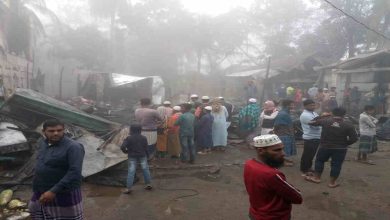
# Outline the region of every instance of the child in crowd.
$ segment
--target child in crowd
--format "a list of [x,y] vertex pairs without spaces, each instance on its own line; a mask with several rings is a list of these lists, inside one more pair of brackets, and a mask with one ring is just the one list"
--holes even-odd
[[147,147],[148,145],[146,137],[142,136],[141,133],[142,128],[141,125],[130,125],[130,134],[124,141],[121,147],[121,149],[123,152],[128,154],[128,163],[129,169],[128,167],[127,188],[122,192],[126,194],[131,194],[131,188],[133,184],[136,171],[137,164],[138,162],[141,166],[144,178],[145,186],[145,190],[152,190],[151,182],[151,178],[150,174],[147,160],[148,156],[148,151]]

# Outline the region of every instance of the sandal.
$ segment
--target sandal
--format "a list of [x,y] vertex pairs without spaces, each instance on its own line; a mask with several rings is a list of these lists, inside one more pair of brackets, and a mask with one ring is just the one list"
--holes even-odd
[[125,189],[121,191],[123,192],[121,193],[126,194],[131,194],[132,190],[130,189]]
[[371,160],[363,160],[359,161],[359,162],[370,165],[377,165]]
[[341,185],[339,183],[331,184],[329,182],[328,187],[331,188],[335,188]]
[[321,183],[321,180],[315,179],[314,177],[310,176],[306,176],[305,179],[307,181],[318,184]]

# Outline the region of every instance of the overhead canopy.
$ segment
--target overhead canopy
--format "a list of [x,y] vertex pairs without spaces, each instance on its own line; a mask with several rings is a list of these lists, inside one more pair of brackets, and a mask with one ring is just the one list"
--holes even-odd
[[[346,70],[350,70],[359,68],[367,66],[386,67],[390,67],[390,50],[381,50],[372,53],[364,54],[360,54],[354,57],[341,61],[326,66],[320,67],[315,67],[315,70],[337,69]],[[378,69],[379,71],[383,70],[385,71],[389,71],[389,69]]]
[[154,104],[160,104],[165,95],[165,90],[164,83],[161,77],[157,76],[149,76],[143,77],[124,74],[116,73],[91,73],[86,79],[80,93],[85,97],[96,100],[102,100],[109,101],[113,103],[118,103],[122,100],[134,104],[142,98],[151,98]]
[[[255,70],[250,70],[238,72],[232,73],[225,76],[230,77],[252,77],[256,79],[260,79],[261,78],[265,79],[266,75],[266,69],[253,69]],[[269,77],[272,77],[278,75],[279,73],[278,71],[271,69],[269,75]]]
[[111,87],[128,87],[133,85],[133,83],[150,78],[151,77],[143,77],[127,75],[115,73],[111,73],[110,82],[111,80]]

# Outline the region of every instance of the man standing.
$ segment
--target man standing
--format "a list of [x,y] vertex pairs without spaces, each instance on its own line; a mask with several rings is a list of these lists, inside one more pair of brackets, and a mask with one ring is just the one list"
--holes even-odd
[[318,148],[320,142],[321,132],[321,127],[309,125],[310,121],[319,116],[314,110],[316,109],[316,104],[312,99],[308,99],[303,102],[304,108],[305,108],[300,117],[301,126],[303,130],[304,147],[301,159],[300,169],[304,176],[308,175],[312,175],[311,171],[313,160]]
[[197,108],[197,107],[201,105],[201,102],[199,102],[199,96],[196,94],[192,94],[190,97],[190,101],[189,101],[192,106],[191,112],[194,113]]
[[279,99],[285,99],[287,97],[286,88],[285,84],[280,84],[282,85],[278,88],[277,92]]
[[184,162],[194,163],[195,159],[195,155],[194,136],[194,128],[195,116],[190,112],[191,108],[191,104],[187,103],[183,104],[183,113],[175,123],[175,125],[181,126],[180,127],[179,132],[181,147],[182,145],[181,161]]
[[318,88],[316,84],[314,84],[313,87],[312,87],[308,90],[308,94],[311,99],[315,99],[317,95],[318,91]]
[[81,192],[82,170],[83,159],[85,154],[83,146],[69,138],[64,136],[64,125],[60,120],[52,119],[43,123],[43,132],[45,139],[41,139],[38,143],[39,148],[37,158],[33,183],[33,195],[29,205],[29,210],[33,220],[50,219],[83,219],[82,200]]
[[287,182],[285,176],[278,168],[283,165],[284,159],[283,145],[280,139],[275,135],[263,135],[253,138],[254,144],[258,158],[246,161],[244,169],[244,180],[250,203],[249,216],[251,220],[287,220],[291,219],[292,204],[302,204],[302,198],[300,191]]
[[204,113],[204,108],[209,105],[210,99],[210,97],[208,96],[202,96],[201,99],[202,103],[196,108],[195,113],[194,113],[196,118],[198,119],[202,118],[201,117]]
[[361,97],[361,92],[359,91],[357,86],[354,86],[350,93],[350,105],[351,115],[356,116],[359,114],[359,110]]
[[364,112],[360,114],[359,122],[360,138],[358,157],[358,161],[364,163],[372,165],[375,165],[375,163],[367,158],[368,153],[373,153],[377,151],[376,129],[376,125],[378,121],[373,115],[374,115],[375,111],[375,107],[371,105],[366,105],[364,108]]
[[162,123],[160,125],[157,130],[158,135],[157,136],[157,146],[156,144],[157,150],[157,157],[165,158],[165,157],[167,153],[168,135],[168,131],[167,126],[168,119],[172,114],[173,109],[171,107],[171,102],[169,101],[164,101],[162,106],[157,107],[157,111],[162,119]]
[[273,100],[267,100],[264,104],[263,111],[260,116],[259,125],[261,128],[261,135],[269,134],[273,129],[274,127],[274,123],[275,119],[278,114],[278,111]]
[[[291,118],[290,113],[294,108],[294,101],[287,99],[288,100],[283,100],[281,104],[282,109],[279,112],[275,119],[274,126],[274,133],[279,136],[279,137],[283,143],[286,156],[289,157],[296,155],[296,150],[294,133],[293,122]],[[292,160],[286,159],[285,160],[285,166],[292,166],[294,165]]]
[[225,106],[226,110],[228,111],[228,115],[229,115],[227,119],[227,125],[228,123],[227,127],[229,127],[231,123],[232,119],[232,115],[234,110],[234,106],[231,104],[225,101],[224,97],[219,97],[218,99],[220,100],[222,105]]
[[249,98],[254,98],[256,99],[258,95],[258,91],[256,86],[254,82],[254,80],[250,80],[245,88],[246,101],[247,100],[251,99]]
[[152,101],[148,98],[144,98],[140,100],[141,108],[136,109],[135,114],[136,121],[142,126],[142,132],[141,134],[146,137],[148,142],[148,146],[149,158],[153,158],[155,153],[157,140],[157,127],[162,123],[162,119],[159,113],[155,110],[150,107]]
[[348,146],[354,143],[358,140],[356,131],[352,124],[344,121],[344,117],[347,111],[343,108],[335,108],[332,112],[332,116],[320,117],[309,123],[311,125],[318,126],[322,126],[322,129],[320,143],[320,147],[317,153],[315,164],[315,176],[306,176],[305,180],[315,183],[321,183],[321,175],[323,171],[324,167],[324,163],[331,158],[330,182],[327,187],[334,188],[340,185],[336,181],[339,176],[347,151]]
[[197,139],[196,137],[198,147],[200,151],[197,153],[202,155],[203,154],[210,153],[213,146],[213,138],[212,133],[214,117],[211,115],[212,107],[213,106],[206,106],[204,109],[205,112],[196,125],[197,127]]

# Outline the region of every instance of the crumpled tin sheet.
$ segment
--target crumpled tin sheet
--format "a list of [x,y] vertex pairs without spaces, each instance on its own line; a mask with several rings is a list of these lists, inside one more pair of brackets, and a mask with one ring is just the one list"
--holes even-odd
[[24,136],[22,132],[15,130],[7,128],[8,127],[10,127],[19,128],[14,124],[6,122],[0,122],[0,147],[5,146],[13,145],[18,144],[26,143],[27,141],[26,137]]

